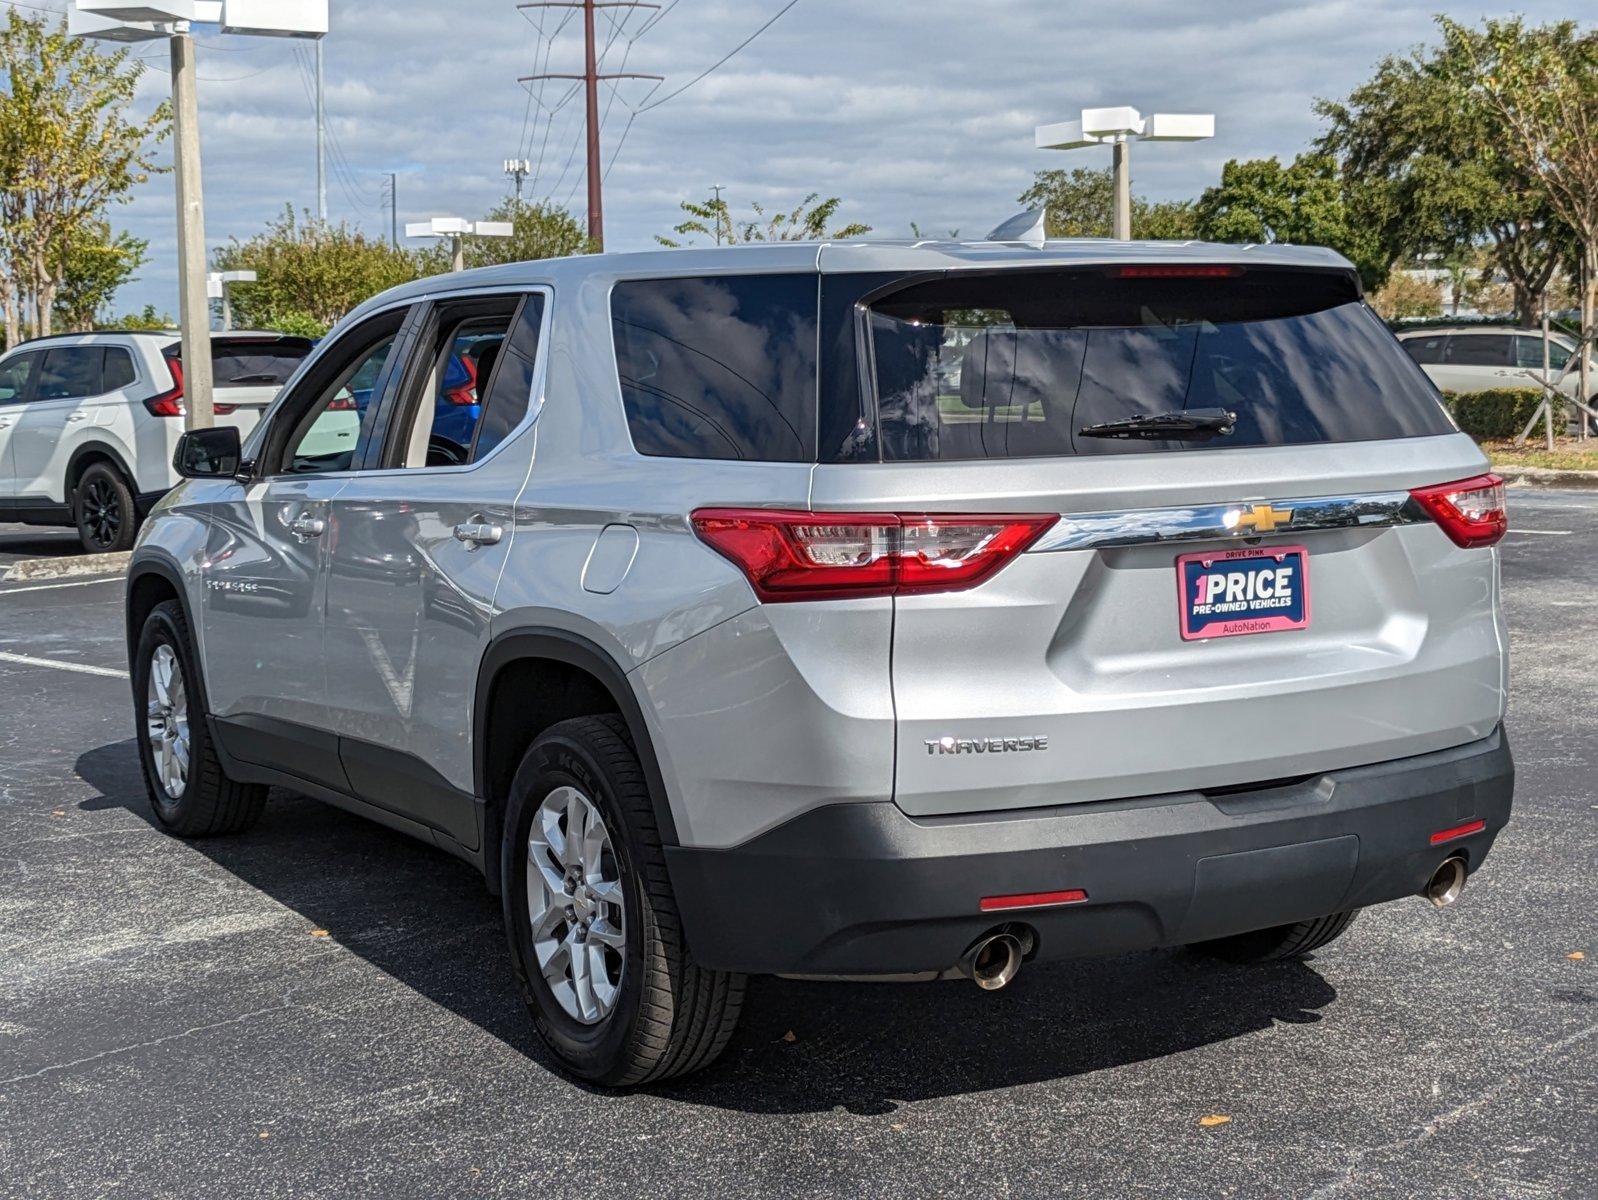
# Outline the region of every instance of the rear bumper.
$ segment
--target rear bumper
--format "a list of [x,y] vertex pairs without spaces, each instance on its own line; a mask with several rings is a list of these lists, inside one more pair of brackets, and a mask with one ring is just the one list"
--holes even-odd
[[[1037,957],[1048,959],[1185,944],[1416,895],[1445,856],[1462,852],[1474,872],[1510,816],[1514,766],[1502,728],[1489,738],[1455,749],[1321,775],[1296,784],[1229,795],[1184,794],[957,817],[911,819],[889,802],[841,804],[811,811],[732,849],[668,848],[669,869],[692,953],[706,967],[761,973],[852,975],[913,973],[951,968],[974,939],[1001,922],[1023,922],[1037,934]],[[982,897],[1065,890],[1085,890],[1087,901],[1065,907],[982,913]],[[1434,847],[1431,835],[1480,819],[1483,831]]]

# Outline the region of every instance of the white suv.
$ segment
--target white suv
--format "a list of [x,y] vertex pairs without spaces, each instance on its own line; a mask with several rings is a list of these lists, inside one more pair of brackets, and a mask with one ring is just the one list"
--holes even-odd
[[[126,550],[132,546],[138,523],[158,499],[179,481],[172,468],[173,452],[183,428],[183,374],[177,333],[159,332],[103,332],[55,336],[20,344],[0,358],[0,521],[76,527],[84,547],[91,551]],[[272,333],[229,333],[211,337],[218,424],[234,424],[246,435],[314,344],[311,340]]]

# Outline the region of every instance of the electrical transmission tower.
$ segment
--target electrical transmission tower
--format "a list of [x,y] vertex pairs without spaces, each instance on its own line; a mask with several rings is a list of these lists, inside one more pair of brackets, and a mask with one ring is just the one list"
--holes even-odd
[[519,9],[567,8],[583,10],[586,67],[582,73],[544,73],[521,77],[518,82],[527,84],[549,79],[580,80],[585,86],[587,155],[586,162],[588,234],[596,249],[603,250],[602,174],[600,164],[598,85],[602,81],[625,79],[642,79],[661,80],[663,76],[631,72],[599,73],[596,45],[595,10],[601,8],[658,9],[660,5],[639,0],[538,0],[517,5]]

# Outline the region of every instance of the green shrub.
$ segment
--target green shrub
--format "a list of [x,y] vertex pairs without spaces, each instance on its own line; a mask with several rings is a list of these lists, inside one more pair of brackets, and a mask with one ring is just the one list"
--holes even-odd
[[[1524,388],[1501,388],[1473,393],[1444,392],[1445,404],[1462,430],[1478,440],[1516,437],[1528,424],[1541,401],[1543,393],[1540,389]],[[1565,421],[1563,414],[1556,414],[1556,431],[1563,434]]]

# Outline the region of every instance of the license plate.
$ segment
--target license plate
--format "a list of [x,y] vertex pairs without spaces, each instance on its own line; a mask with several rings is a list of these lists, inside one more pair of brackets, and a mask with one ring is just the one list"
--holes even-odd
[[1181,638],[1191,640],[1291,630],[1307,628],[1310,618],[1307,549],[1301,545],[1198,552],[1179,556],[1176,561]]

